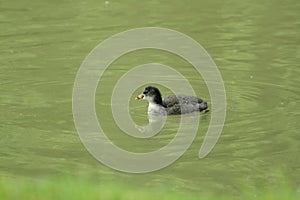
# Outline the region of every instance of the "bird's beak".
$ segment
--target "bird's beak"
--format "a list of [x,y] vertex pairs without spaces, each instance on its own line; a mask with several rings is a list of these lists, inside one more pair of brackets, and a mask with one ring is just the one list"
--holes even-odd
[[136,99],[136,100],[140,100],[144,98],[144,94],[141,94],[137,96]]

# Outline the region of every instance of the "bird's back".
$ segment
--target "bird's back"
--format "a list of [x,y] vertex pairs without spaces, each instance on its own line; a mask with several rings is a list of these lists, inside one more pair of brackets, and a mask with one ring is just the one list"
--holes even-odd
[[164,98],[163,105],[166,109],[169,115],[170,114],[182,114],[194,112],[199,111],[197,112],[202,111],[207,109],[207,103],[201,99],[197,97],[193,96],[183,95],[170,95]]

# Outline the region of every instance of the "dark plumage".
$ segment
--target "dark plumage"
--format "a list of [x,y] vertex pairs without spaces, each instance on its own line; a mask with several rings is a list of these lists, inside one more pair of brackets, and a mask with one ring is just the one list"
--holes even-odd
[[158,88],[151,86],[147,86],[149,87],[146,87],[143,93],[136,98],[139,99],[145,99],[149,101],[148,114],[165,114],[169,115],[180,114],[184,114],[194,112],[199,112],[203,111],[207,112],[208,110],[207,102],[199,98],[193,96],[181,95],[171,95],[167,96],[163,101],[161,95],[161,94]]

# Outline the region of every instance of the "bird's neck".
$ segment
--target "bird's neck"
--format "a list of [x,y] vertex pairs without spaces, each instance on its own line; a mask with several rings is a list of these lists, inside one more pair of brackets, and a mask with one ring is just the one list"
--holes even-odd
[[162,98],[160,95],[156,95],[153,99],[153,103],[157,104],[162,106],[163,103]]
[[151,115],[157,115],[164,114],[165,111],[163,107],[159,104],[153,102],[149,102],[148,109],[148,114]]

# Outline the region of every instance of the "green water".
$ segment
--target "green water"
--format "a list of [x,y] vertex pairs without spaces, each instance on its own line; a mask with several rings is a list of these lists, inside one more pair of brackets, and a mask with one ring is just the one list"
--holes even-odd
[[[300,4],[297,0],[279,1],[176,1],[172,2],[148,1],[74,1],[0,0],[0,7],[0,136],[0,176],[28,177],[39,178],[54,176],[73,176],[92,179],[96,181],[112,181],[147,187],[161,186],[179,190],[186,190],[236,194],[243,190],[255,191],[261,188],[279,187],[278,178],[281,173],[292,188],[299,191],[300,175],[299,97],[300,53]],[[77,71],[87,54],[98,44],[112,35],[132,28],[154,26],[173,29],[188,35],[201,44],[209,53],[217,65],[224,81],[227,99],[227,117],[221,137],[212,152],[204,159],[198,159],[198,152],[210,121],[210,113],[202,117],[197,136],[194,142],[181,158],[168,167],[153,173],[135,175],[123,173],[110,169],[93,158],[82,145],[74,126],[72,111],[72,90]],[[123,148],[134,151],[154,150],[168,143],[173,136],[172,132],[178,128],[178,117],[172,117],[168,122],[167,130],[150,140],[133,139],[119,131],[111,117],[110,106],[110,97],[113,84],[129,69],[140,64],[152,62],[162,63],[173,67],[183,73],[191,82],[197,94],[210,102],[210,97],[204,82],[185,61],[174,55],[156,50],[141,50],[124,56],[114,62],[106,72],[96,94],[96,106],[98,119],[114,143]],[[147,124],[146,103],[130,100],[130,113],[137,124]],[[163,89],[163,93],[168,93],[168,89]]]

